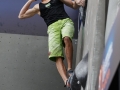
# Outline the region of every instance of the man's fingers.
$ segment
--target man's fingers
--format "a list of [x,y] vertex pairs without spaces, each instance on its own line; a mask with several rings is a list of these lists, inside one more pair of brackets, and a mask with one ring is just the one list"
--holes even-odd
[[75,0],[76,4],[80,6],[83,6],[84,8],[85,4],[85,0]]
[[81,0],[80,4],[82,5],[80,6],[85,6],[85,0]]
[[81,6],[85,6],[85,4],[81,2],[77,5]]

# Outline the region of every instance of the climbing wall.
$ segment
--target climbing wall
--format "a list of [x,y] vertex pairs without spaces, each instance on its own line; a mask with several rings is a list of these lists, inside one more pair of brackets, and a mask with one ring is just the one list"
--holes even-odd
[[88,74],[86,86],[86,90],[98,90],[98,83],[99,77],[98,79],[99,73],[101,62],[103,58],[103,54],[104,48],[106,45],[107,40],[109,36],[112,25],[113,26],[116,16],[118,13],[119,8],[120,4],[120,0],[88,0],[87,7],[85,23],[85,26],[82,28],[80,28],[80,31],[78,35],[77,53],[76,58],[76,66],[80,60],[87,54],[85,53],[89,53],[88,56]]
[[[85,25],[83,29],[80,29],[80,31],[79,35],[83,35],[82,36],[78,36],[78,43],[79,45],[77,46],[77,53],[76,62],[77,60],[76,66],[77,64],[86,54],[87,52],[88,54],[88,75],[87,79],[86,90],[97,90],[98,78],[99,70],[101,63],[103,50],[104,48],[104,40],[105,24],[105,0],[88,0],[87,7],[85,23]],[[79,46],[80,45],[82,46],[79,47]],[[82,41],[81,39],[82,37]]]
[[[18,15],[20,10],[24,4],[25,4],[26,0],[0,0],[0,90],[66,90],[66,88],[62,87],[65,85],[64,84],[60,76],[57,71],[55,63],[50,61],[48,58],[48,37],[46,31],[47,33],[47,27],[44,21],[40,16],[36,15],[34,17],[27,19],[22,20],[18,19]],[[66,10],[68,14],[72,19],[75,24],[75,28],[77,29],[77,15],[78,11],[76,10],[71,9],[65,6],[65,10]],[[75,63],[76,47],[76,35],[74,35],[73,43],[74,49],[73,68]],[[35,3],[39,3],[39,1],[32,3],[31,8]],[[65,62],[66,64],[66,59]]]
[[[33,36],[25,35],[7,34],[2,34],[4,33],[0,34],[0,90],[40,90],[61,90],[59,89],[65,90],[65,88],[63,88],[63,82],[57,71],[55,63],[50,61],[48,58],[48,43],[47,45],[48,38],[43,36]],[[76,46],[76,45],[74,41],[73,40],[74,50]],[[74,55],[75,57],[75,53],[74,51]]]

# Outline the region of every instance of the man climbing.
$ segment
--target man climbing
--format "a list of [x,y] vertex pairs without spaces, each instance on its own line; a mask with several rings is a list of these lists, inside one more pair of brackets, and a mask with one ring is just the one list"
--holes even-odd
[[[48,32],[47,30],[48,35],[49,53],[49,59],[55,62],[56,62],[56,66],[60,75],[62,78],[64,82],[65,86],[70,87],[70,82],[68,82],[68,80],[67,73],[68,71],[69,77],[72,72],[72,64],[73,52],[72,39],[74,32],[74,24],[67,14],[64,9],[64,4],[70,7],[75,9],[79,7],[80,6],[84,6],[85,2],[84,0],[79,0],[79,4],[75,4],[77,3],[75,1],[67,0],[43,0],[39,3],[33,6],[35,7],[31,8],[29,8],[32,2],[37,1],[35,0],[28,0],[22,8],[19,14],[18,18],[22,19],[29,18],[35,15],[36,14],[40,15],[44,20],[48,27]],[[67,61],[67,72],[66,73],[66,68],[63,62],[64,58],[63,53],[63,46],[65,49],[65,53]]]

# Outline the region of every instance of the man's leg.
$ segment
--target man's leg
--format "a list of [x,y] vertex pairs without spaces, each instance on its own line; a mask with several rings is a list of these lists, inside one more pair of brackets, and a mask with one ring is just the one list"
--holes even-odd
[[[65,85],[66,85],[66,82],[68,78],[67,77],[66,69],[64,64],[63,61],[64,57],[63,52],[63,46],[61,32],[61,25],[60,27],[61,23],[60,21],[60,24],[58,20],[57,22],[49,26],[48,29],[49,39],[48,37],[49,43],[48,41],[49,47],[49,59],[56,62],[56,66],[60,75],[61,76],[63,80]],[[67,87],[69,87],[69,85],[67,82]]]
[[68,78],[67,77],[66,70],[65,66],[61,57],[57,57],[56,60],[56,66],[60,75],[62,78],[65,84],[66,84],[66,82]]
[[68,66],[67,70],[68,70],[72,69],[72,65],[73,53],[73,47],[72,42],[70,38],[66,36],[67,37],[64,37],[65,48],[65,52]]
[[[72,70],[72,64],[73,54],[73,50],[72,39],[74,32],[74,24],[71,19],[67,18],[62,29],[62,36],[65,47],[65,53],[67,61],[68,66],[67,69],[69,71],[71,68]],[[70,72],[68,72],[68,73],[69,73]]]

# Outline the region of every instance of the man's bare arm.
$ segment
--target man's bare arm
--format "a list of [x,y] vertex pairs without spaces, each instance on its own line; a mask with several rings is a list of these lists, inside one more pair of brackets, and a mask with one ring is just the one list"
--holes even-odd
[[[85,7],[84,6],[85,4],[85,0],[79,0],[79,5],[78,3],[77,5],[76,0],[72,1],[73,0],[61,0],[64,4],[74,9],[76,9],[80,7],[81,6]],[[78,1],[78,0],[77,0],[77,1]]]
[[39,4],[36,4],[33,8],[29,9],[30,6],[32,2],[36,1],[34,0],[28,0],[24,6],[22,8],[19,14],[18,18],[23,19],[31,17],[35,15],[36,14],[40,14],[39,8]]

